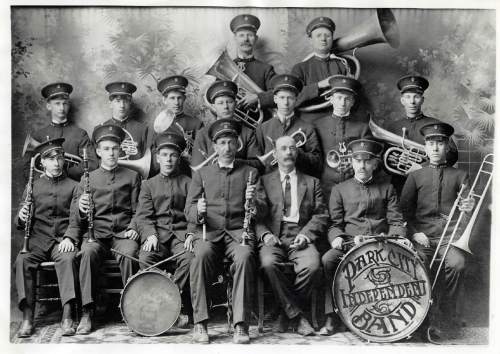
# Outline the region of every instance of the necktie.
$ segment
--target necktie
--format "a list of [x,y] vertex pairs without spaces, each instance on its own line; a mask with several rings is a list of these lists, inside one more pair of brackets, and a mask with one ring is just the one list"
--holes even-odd
[[284,215],[288,217],[289,215],[290,217],[291,203],[291,192],[290,177],[287,173],[287,175],[285,175],[285,184],[284,203]]

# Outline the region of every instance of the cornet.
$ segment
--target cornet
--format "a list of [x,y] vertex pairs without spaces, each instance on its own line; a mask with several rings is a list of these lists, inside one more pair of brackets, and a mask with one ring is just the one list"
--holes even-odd
[[[307,137],[303,131],[302,128],[300,128],[289,136],[296,140],[296,147],[298,148],[304,145],[307,141]],[[272,157],[274,152],[276,152],[274,148],[267,153],[261,156],[257,156],[257,159],[259,159],[263,165],[266,165],[267,160],[271,157]],[[278,161],[274,158],[272,159],[270,163],[271,166],[275,165]],[[295,138],[298,137],[298,139]]]
[[339,142],[339,151],[333,149],[328,152],[326,156],[326,162],[329,167],[334,169],[339,172],[344,172],[352,167],[351,156],[346,147],[344,142]]
[[[196,171],[200,169],[206,165],[210,163],[214,164],[217,160],[218,153],[216,151],[209,156],[202,162],[199,165],[195,166],[190,166],[190,168],[194,171]],[[238,137],[238,140],[239,146],[237,151],[240,152],[243,148],[243,143],[241,137]],[[205,155],[207,154],[202,154]]]

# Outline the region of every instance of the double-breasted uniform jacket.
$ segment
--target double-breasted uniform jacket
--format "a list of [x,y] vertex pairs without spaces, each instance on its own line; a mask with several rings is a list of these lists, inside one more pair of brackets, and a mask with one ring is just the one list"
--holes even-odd
[[270,81],[276,74],[272,65],[270,65],[254,57],[243,60],[237,58],[233,60],[237,63],[240,61],[244,61],[244,65],[245,69],[243,71],[251,80],[264,91],[257,94],[261,108],[268,108],[274,106],[273,94],[271,88]]
[[[129,156],[129,160],[136,160],[142,158],[147,148],[151,146],[152,136],[152,132],[149,131],[149,127],[145,124],[138,121],[132,117],[128,117],[128,118],[122,121],[112,118],[104,122],[103,124],[113,124],[119,126],[126,131],[125,140],[130,139],[130,135],[132,138],[134,143],[136,143],[137,153],[138,154]],[[125,156],[125,153],[121,150],[120,155],[121,157]]]

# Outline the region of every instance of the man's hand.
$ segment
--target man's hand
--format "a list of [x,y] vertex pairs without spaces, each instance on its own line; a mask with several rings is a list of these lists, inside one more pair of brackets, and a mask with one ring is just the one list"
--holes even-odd
[[197,204],[198,215],[202,215],[206,213],[207,211],[207,205],[206,198],[199,198]]
[[461,200],[458,207],[460,212],[471,212],[474,207],[475,203],[475,199],[472,197],[468,197],[470,198],[465,198]]
[[186,238],[184,244],[184,249],[185,249],[190,252],[194,252],[194,247],[193,243],[194,235],[190,233],[186,235]]
[[124,235],[126,239],[127,238],[130,239],[134,241],[138,240],[139,236],[137,232],[135,231],[136,230],[130,229],[126,231]]
[[73,252],[75,249],[75,247],[73,243],[70,239],[66,237],[60,242],[58,246],[58,250],[60,253],[69,252]]
[[86,214],[88,211],[90,207],[90,195],[86,193],[82,194],[79,200],[79,209],[81,213]]
[[364,243],[364,236],[362,235],[357,235],[355,236],[354,237],[354,245],[356,246],[362,243],[363,241]]
[[247,92],[245,96],[238,102],[238,106],[239,108],[243,108],[245,109],[255,105],[258,101],[258,95],[254,93],[248,92]]
[[18,217],[22,222],[26,222],[27,218],[28,219],[30,209],[30,203],[27,203],[23,205],[19,212]]
[[342,237],[336,237],[331,243],[331,247],[334,249],[342,250],[343,241],[344,241]]
[[[158,239],[156,235],[151,235],[149,236],[148,236],[141,249],[147,252],[158,251]],[[134,230],[130,230],[128,231],[132,231]]]
[[396,239],[397,242],[411,249],[413,249],[413,245],[411,241],[408,239],[404,237],[400,237]]
[[308,240],[306,236],[301,234],[298,234],[290,246],[291,250],[292,249],[300,250],[306,248],[308,243]]
[[273,234],[272,233],[268,233],[263,236],[263,241],[265,245],[265,246],[272,247],[278,244],[279,245],[281,245],[281,241]]
[[428,246],[429,248],[430,244],[428,237],[425,234],[421,232],[416,232],[418,233],[414,233],[412,237],[413,241],[427,248]]
[[253,199],[255,195],[256,187],[256,185],[254,184],[252,185],[248,185],[246,189],[245,198],[248,199]]

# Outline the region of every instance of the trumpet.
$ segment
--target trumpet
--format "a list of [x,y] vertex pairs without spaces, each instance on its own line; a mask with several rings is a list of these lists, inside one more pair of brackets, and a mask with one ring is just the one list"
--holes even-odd
[[329,167],[334,169],[339,172],[343,172],[351,168],[352,166],[351,156],[346,147],[344,142],[339,142],[339,150],[332,149],[327,153],[326,158],[326,162]]
[[[196,171],[200,169],[211,162],[213,165],[217,160],[218,153],[216,151],[209,156],[202,162],[199,164],[195,166],[190,166],[190,168],[194,171]],[[243,148],[243,143],[241,137],[238,137],[238,140],[239,146],[237,151],[240,152]],[[208,155],[205,153],[203,153],[204,156]]]
[[[304,145],[307,141],[307,137],[302,128],[300,128],[289,136],[296,140],[296,147],[298,148]],[[275,151],[274,147],[272,150],[271,150],[267,153],[261,156],[257,156],[257,159],[259,159],[263,165],[266,165],[267,160],[272,156]],[[272,166],[276,165],[277,161],[274,157],[272,161],[271,159],[270,165]],[[268,140],[269,138],[272,142],[272,139],[268,137]],[[298,139],[295,138],[297,137]]]

